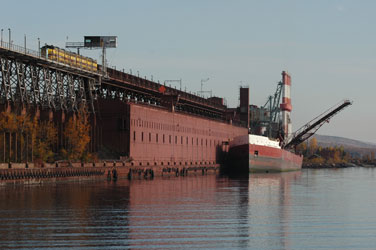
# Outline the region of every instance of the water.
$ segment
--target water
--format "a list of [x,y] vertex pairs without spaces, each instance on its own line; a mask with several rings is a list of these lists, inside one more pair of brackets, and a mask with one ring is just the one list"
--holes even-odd
[[29,249],[33,248],[52,249],[195,249],[360,249],[375,249],[376,243],[376,175],[376,169],[350,168],[338,170],[304,170],[296,173],[250,175],[250,178],[230,178],[211,175],[131,181],[121,180],[116,183],[98,182],[52,184],[37,186],[24,186],[0,188],[0,249]]

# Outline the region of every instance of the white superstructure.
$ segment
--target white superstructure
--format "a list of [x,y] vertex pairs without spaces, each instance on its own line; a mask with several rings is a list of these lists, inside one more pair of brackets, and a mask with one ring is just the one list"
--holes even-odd
[[236,137],[231,141],[230,142],[230,148],[242,145],[250,144],[264,146],[275,148],[281,148],[278,141],[270,140],[268,137],[256,135],[245,135]]

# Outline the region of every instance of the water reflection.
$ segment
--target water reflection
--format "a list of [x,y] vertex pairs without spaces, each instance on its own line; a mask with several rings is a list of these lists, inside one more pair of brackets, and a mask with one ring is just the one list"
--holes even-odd
[[[288,249],[289,245],[287,232],[288,226],[290,199],[290,184],[300,178],[301,172],[273,174],[258,174],[243,178],[196,177],[184,179],[159,179],[152,182],[133,182],[130,187],[130,237],[134,246],[146,246],[152,242],[162,248],[178,247],[183,245],[188,248],[198,246],[215,246],[245,248],[258,246],[263,249],[269,249],[275,247],[282,247]],[[168,237],[169,241],[160,241]]]
[[[129,201],[129,190],[126,186],[120,189],[116,186],[106,183],[97,184],[93,183],[80,184],[76,183],[54,185],[9,187],[0,189],[0,219],[2,225],[0,229],[0,248],[57,248],[80,247],[101,246],[112,245],[107,241],[102,241],[102,236],[115,238],[127,236],[126,230],[128,222],[127,209]],[[121,218],[117,217],[119,210],[122,214]]]
[[253,174],[245,178],[213,176],[215,175],[163,178],[152,180],[121,180],[116,183],[101,182],[71,183],[51,185],[0,188],[0,249],[30,249],[34,248],[63,249],[71,248],[76,249],[177,249],[217,248],[225,249],[373,249],[376,244],[376,219],[373,212],[376,202],[374,197],[375,181],[375,169],[352,168],[334,171],[330,170],[305,170],[300,172],[277,174]]
[[291,208],[291,185],[301,178],[301,172],[287,172],[289,173],[271,174],[256,174],[250,175],[249,182],[249,223],[251,232],[250,239],[253,247],[255,243],[260,247],[267,249],[277,248],[282,249],[290,249],[289,236],[289,224]]
[[[99,248],[155,248],[160,249],[183,248],[213,248],[293,249],[297,235],[292,222],[297,215],[293,212],[298,200],[293,196],[298,193],[293,189],[301,184],[302,172],[297,172],[277,174],[253,174],[245,177],[195,176],[175,178],[158,178],[154,180],[135,180],[131,182],[123,179],[117,182],[71,183],[53,185],[0,188],[0,217],[2,225],[1,230],[0,248],[65,248],[72,247],[76,249]],[[314,185],[312,180],[308,186]]]

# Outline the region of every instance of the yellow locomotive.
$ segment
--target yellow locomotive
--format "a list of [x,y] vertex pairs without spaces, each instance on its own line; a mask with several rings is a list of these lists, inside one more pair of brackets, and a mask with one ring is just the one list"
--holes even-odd
[[90,58],[86,57],[84,57],[75,53],[66,51],[66,50],[50,45],[46,45],[41,48],[41,55],[46,58],[57,62],[66,64],[75,67],[90,71],[97,72],[98,70],[98,66],[96,61]]

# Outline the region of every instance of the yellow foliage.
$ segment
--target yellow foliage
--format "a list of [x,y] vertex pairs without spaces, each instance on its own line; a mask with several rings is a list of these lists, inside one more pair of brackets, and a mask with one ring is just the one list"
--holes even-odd
[[54,160],[54,155],[53,148],[57,141],[57,130],[53,123],[48,121],[44,121],[39,123],[36,123],[35,131],[35,135],[33,138],[34,149],[33,154],[35,158],[36,161],[49,162],[53,162]]
[[6,132],[15,132],[17,129],[17,124],[16,115],[12,113],[4,111],[0,113],[0,130]]
[[[18,115],[14,113],[5,111],[0,113],[0,159],[7,161],[22,161],[31,160],[31,151],[35,162],[51,162],[55,161],[55,154],[54,149],[57,149],[58,132],[53,122],[47,121],[39,121],[36,117],[32,118],[28,115]],[[67,123],[63,132],[63,136],[66,143],[62,143],[67,147],[61,149],[62,156],[68,160],[78,160],[87,161],[96,157],[87,152],[87,147],[90,140],[90,125],[88,121],[87,111],[81,110],[79,114],[70,118]]]
[[310,141],[310,147],[309,145],[311,155],[315,153],[318,147],[317,140],[314,136]]
[[330,146],[328,147],[324,147],[318,146],[317,139],[313,137],[310,141],[306,151],[308,153],[304,155],[304,156],[308,158],[307,162],[314,163],[329,163],[327,164],[345,163],[351,161],[351,155],[345,151],[344,147],[342,146],[336,147]]
[[340,156],[340,151],[335,151],[333,157],[333,161],[334,163],[338,163],[342,162],[342,160]]
[[310,163],[317,164],[323,164],[325,161],[325,159],[321,157],[317,157],[309,161]]
[[304,141],[303,143],[299,144],[296,148],[297,153],[302,154],[306,153],[307,149],[307,145]]
[[86,112],[80,112],[77,117],[73,117],[69,118],[64,131],[64,135],[67,141],[66,148],[61,151],[63,157],[69,160],[80,160],[85,161],[87,156],[87,146],[90,141],[90,134],[89,136],[90,129],[90,125],[88,121],[88,116]]

